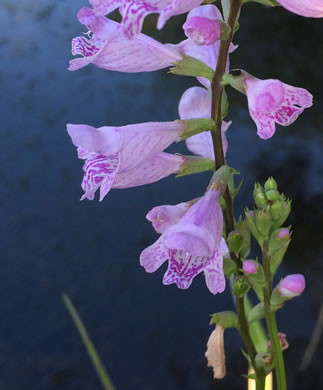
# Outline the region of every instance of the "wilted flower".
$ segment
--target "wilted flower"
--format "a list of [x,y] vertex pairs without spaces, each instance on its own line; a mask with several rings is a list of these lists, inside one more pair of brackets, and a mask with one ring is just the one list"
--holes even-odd
[[213,367],[214,379],[221,379],[225,377],[226,373],[225,362],[224,339],[224,328],[217,324],[215,330],[211,334],[208,340],[207,345],[207,350],[205,354],[208,361],[208,366]]

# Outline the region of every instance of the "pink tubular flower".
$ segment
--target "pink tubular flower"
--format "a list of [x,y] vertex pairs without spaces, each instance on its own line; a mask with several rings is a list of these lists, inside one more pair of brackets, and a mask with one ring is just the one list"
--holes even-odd
[[152,13],[160,13],[157,26],[159,30],[162,28],[170,17],[184,13],[201,4],[204,0],[90,0],[95,12],[101,15],[106,15],[119,7],[123,18],[122,23],[123,28],[128,38],[132,39],[141,31],[144,20],[146,16]]
[[203,271],[208,289],[214,294],[221,292],[225,289],[225,280],[223,272],[223,252],[227,252],[226,244],[222,242],[223,217],[221,208],[218,203],[219,191],[210,189],[206,194],[190,207],[187,203],[172,206],[163,206],[153,209],[147,216],[162,234],[156,242],[141,253],[140,262],[147,272],[154,272],[166,261],[168,261],[168,268],[162,281],[166,285],[174,283],[180,288],[186,289],[190,286],[194,277]]
[[277,287],[277,289],[279,292],[281,296],[286,297],[292,298],[296,296],[301,294],[304,290],[305,288],[305,279],[303,275],[299,274],[293,274],[287,276],[281,280]]
[[[192,87],[185,91],[180,100],[179,105],[179,114],[181,119],[204,118],[211,118],[211,98],[208,91],[206,89],[199,87]],[[188,149],[192,152],[203,157],[214,160],[214,154],[212,137],[210,132],[206,131],[188,138],[186,142]],[[226,154],[228,147],[227,139],[225,134],[232,122],[228,122],[222,121],[222,139],[224,154]]]
[[96,190],[100,188],[100,201],[104,198],[111,188],[125,188],[152,183],[178,171],[183,161],[183,157],[161,152],[175,141],[179,134],[183,129],[183,125],[179,122],[171,122],[159,123],[152,122],[118,127],[106,127],[96,128],[86,125],[79,125],[67,124],[67,130],[73,143],[78,149],[78,157],[85,160],[82,187],[85,193],[81,199],[93,200]]
[[296,14],[307,17],[313,17],[318,18],[323,17],[323,0],[278,0],[278,1],[283,7]]
[[189,13],[186,21],[183,27],[186,36],[192,40],[198,45],[209,45],[214,43],[220,39],[221,31],[221,26],[219,22],[223,20],[220,12],[216,6],[210,4],[194,8]]
[[287,126],[293,123],[304,110],[304,109],[312,106],[312,96],[307,90],[291,86],[274,79],[262,80],[254,78],[247,78],[245,81],[245,90],[248,101],[249,112],[252,118],[255,122],[257,126],[257,133],[261,139],[266,139],[271,138],[275,132],[275,122],[283,126]]
[[167,45],[162,44],[155,40],[143,34],[140,34],[130,42],[120,29],[119,23],[110,20],[101,15],[97,15],[92,9],[85,7],[79,11],[78,16],[79,21],[89,29],[88,35],[92,35],[89,39],[83,36],[77,37],[72,40],[72,54],[84,56],[81,58],[77,58],[70,61],[69,70],[74,71],[92,63],[101,68],[109,70],[124,72],[142,72],[158,70],[169,66],[174,62],[181,60],[181,57],[177,50]]

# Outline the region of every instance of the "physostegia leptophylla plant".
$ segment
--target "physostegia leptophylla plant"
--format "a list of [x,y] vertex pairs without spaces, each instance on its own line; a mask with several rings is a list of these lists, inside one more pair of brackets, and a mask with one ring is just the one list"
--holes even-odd
[[[92,64],[104,69],[122,72],[144,72],[167,68],[174,74],[196,77],[200,85],[186,90],[179,102],[179,118],[170,123],[150,122],[118,127],[105,126],[98,128],[85,124],[68,124],[67,129],[80,159],[84,160],[82,187],[84,194],[82,198],[93,199],[97,190],[102,201],[112,188],[126,188],[152,183],[173,174],[183,176],[208,170],[213,171],[211,181],[201,192],[201,197],[174,205],[155,206],[146,216],[160,236],[157,241],[142,251],[139,262],[147,272],[153,272],[167,261],[168,267],[163,278],[164,285],[175,283],[180,289],[187,289],[198,274],[204,274],[206,285],[212,295],[223,292],[228,278],[235,298],[235,311],[218,312],[212,316],[211,323],[217,325],[209,338],[206,356],[216,379],[225,376],[224,329],[234,327],[239,331],[245,346],[245,354],[253,371],[249,378],[255,380],[257,389],[264,389],[266,376],[275,369],[278,390],[286,389],[285,371],[282,350],[288,345],[285,336],[277,330],[276,313],[283,303],[302,293],[305,287],[304,277],[299,274],[288,275],[273,287],[273,279],[290,243],[290,229],[283,226],[290,212],[291,202],[277,190],[277,183],[270,177],[263,186],[255,184],[254,195],[255,206],[236,221],[233,215],[233,200],[240,188],[235,188],[233,177],[237,172],[226,164],[227,141],[226,132],[232,123],[223,121],[229,108],[225,88],[230,86],[246,95],[246,102],[259,137],[265,140],[275,135],[276,125],[287,126],[293,123],[304,110],[312,105],[312,95],[305,89],[288,85],[277,79],[261,80],[241,69],[230,70],[229,54],[237,48],[232,42],[241,10],[250,0],[222,0],[219,8],[208,0],[178,0],[90,0],[92,8],[84,7],[78,12],[78,19],[88,30],[87,35],[72,39],[72,54],[81,56],[71,60],[69,69],[73,71]],[[170,17],[189,12],[183,27],[187,39],[177,44],[163,44],[140,32],[145,18],[152,13],[158,13],[157,27],[161,30]],[[294,13],[308,17],[323,17],[323,0],[252,0],[266,7],[282,6]],[[187,148],[197,156],[172,155],[163,151],[174,142],[186,140]],[[254,328],[262,318],[266,321],[269,342],[259,343]],[[250,236],[256,240],[262,252],[262,261],[250,259]],[[121,23],[114,22],[106,16],[118,8],[122,17]],[[260,302],[253,307],[246,296],[251,288],[256,294]]]

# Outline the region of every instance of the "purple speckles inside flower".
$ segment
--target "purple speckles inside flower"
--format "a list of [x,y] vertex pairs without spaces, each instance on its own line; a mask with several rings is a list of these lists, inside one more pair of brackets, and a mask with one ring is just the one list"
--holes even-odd
[[[227,246],[222,244],[222,233],[223,221],[222,210],[218,203],[219,192],[211,189],[187,210],[184,210],[185,202],[175,206],[161,206],[152,210],[147,216],[162,234],[158,241],[143,251],[140,257],[140,263],[147,272],[152,272],[167,260],[168,267],[163,280],[164,285],[174,283],[180,288],[188,288],[196,275],[203,271],[205,276],[207,286],[213,294],[224,291],[225,285],[225,280],[223,272],[223,256],[222,249],[227,253]],[[165,214],[159,219],[161,210]]]
[[247,78],[245,81],[245,89],[248,100],[249,111],[251,116],[257,125],[257,132],[260,138],[265,139],[271,138],[275,132],[275,122],[283,126],[287,126],[294,122],[304,109],[312,106],[312,96],[307,90],[291,86],[274,79],[262,80],[254,78]]

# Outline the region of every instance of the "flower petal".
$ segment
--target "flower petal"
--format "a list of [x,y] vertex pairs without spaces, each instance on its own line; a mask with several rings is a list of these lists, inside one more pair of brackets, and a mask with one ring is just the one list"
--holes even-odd
[[181,217],[185,214],[190,205],[188,202],[183,202],[176,205],[164,205],[155,207],[151,210],[150,210],[146,216],[147,220],[151,221],[154,228],[157,233],[162,233],[166,231],[170,227],[179,221]]
[[180,100],[178,109],[181,120],[187,119],[198,118],[211,118],[211,97],[206,89],[201,87],[191,87],[185,91]]
[[211,257],[214,251],[214,249],[220,246],[222,236],[223,220],[222,210],[218,203],[219,192],[211,189],[192,206],[188,210],[177,224],[169,228],[165,233],[165,244],[171,249],[179,249],[189,253],[194,256],[206,256]]
[[[86,43],[82,42],[82,46],[96,45],[100,50],[93,49],[94,55],[83,48],[76,53],[85,55],[92,54],[83,58],[77,58],[70,61],[69,70],[76,70],[91,63],[101,68],[109,70],[132,73],[137,72],[152,71],[164,68],[169,66],[173,63],[181,60],[181,56],[176,48],[162,44],[155,40],[143,34],[136,35],[136,38],[130,41],[120,28],[120,24],[95,13],[89,8],[85,7],[79,11],[79,18],[81,22],[86,24],[94,33],[93,37]],[[79,39],[77,42],[80,45]]]
[[133,39],[136,35],[140,33],[142,28],[145,17],[148,15],[159,11],[158,7],[153,5],[146,1],[138,2],[129,1],[131,2],[126,3],[122,9],[122,25],[126,35],[129,39]]
[[144,267],[145,271],[151,273],[156,271],[165,261],[169,259],[169,249],[165,246],[164,241],[164,237],[160,235],[160,237],[155,243],[143,250],[140,256],[140,265]]
[[81,184],[84,194],[81,199],[82,200],[86,198],[92,200],[97,189],[100,187],[100,200],[101,202],[111,188],[114,179],[117,173],[119,165],[119,153],[108,156],[98,155],[89,159],[85,161],[83,168],[84,172],[84,176]]
[[307,90],[300,88],[294,87],[283,83],[284,91],[284,99],[279,110],[276,113],[275,119],[277,123],[283,126],[287,126],[293,123],[304,110],[304,109],[312,106],[312,101],[313,97]]
[[167,21],[167,20],[173,16],[182,14],[187,12],[201,4],[204,0],[172,0],[167,7],[164,7],[161,12],[158,21],[157,27],[158,29],[162,29]]
[[144,161],[138,165],[134,168],[125,172],[120,172],[116,177],[113,184],[113,188],[128,188],[148,184],[153,183],[162,179],[178,171],[183,161],[181,156],[174,155],[162,152],[151,158]]
[[205,256],[193,256],[185,251],[179,250],[170,250],[170,257],[168,267],[163,279],[163,284],[168,285],[174,283],[181,289],[187,289],[191,285],[193,278],[201,272],[205,266],[209,258]]
[[216,6],[209,4],[192,9],[188,15],[185,23],[183,26],[186,36],[194,41],[198,45],[209,45],[214,43],[220,38],[221,32],[221,28],[218,20],[223,20],[221,13]]
[[226,283],[224,274],[223,269],[223,257],[221,252],[219,248],[216,248],[213,254],[205,268],[204,273],[207,286],[211,293],[214,294],[220,293],[224,291]]
[[117,127],[110,127],[106,126],[98,128],[93,127],[88,125],[78,124],[67,124],[67,131],[71,138],[73,143],[76,147],[80,147],[84,150],[94,153],[98,155],[103,155],[107,156],[119,152],[121,148],[122,144],[122,136],[119,131]]
[[96,13],[100,15],[106,15],[118,8],[123,4],[124,0],[89,0],[89,1],[93,8]]
[[292,12],[302,16],[309,17],[314,17],[318,18],[323,17],[323,1],[321,0],[278,0],[279,3],[285,8]]

